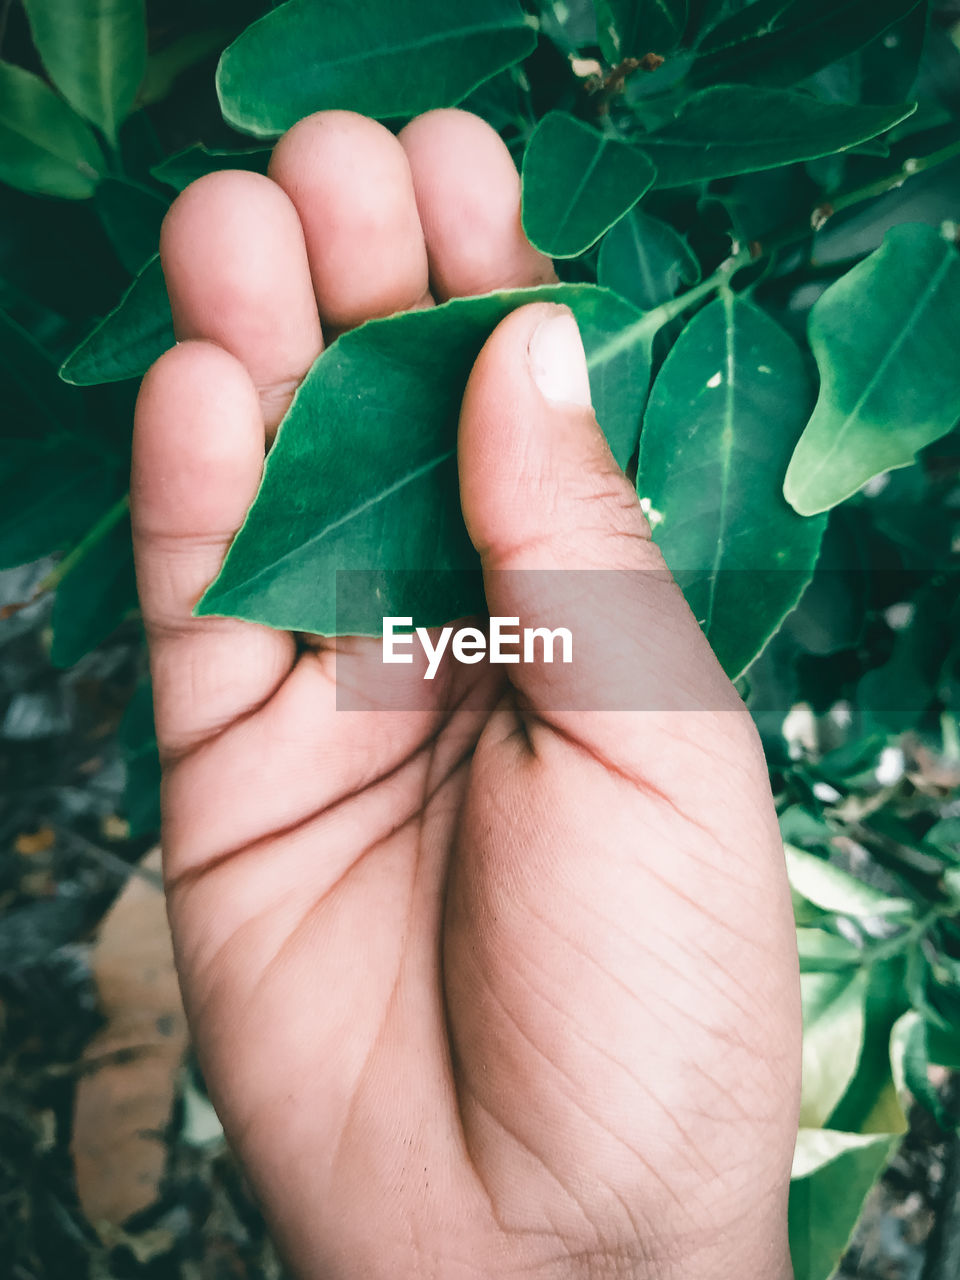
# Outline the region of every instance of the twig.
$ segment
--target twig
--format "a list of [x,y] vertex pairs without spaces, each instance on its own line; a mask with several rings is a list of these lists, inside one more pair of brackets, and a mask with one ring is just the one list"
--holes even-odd
[[79,852],[85,854],[105,869],[124,878],[137,877],[159,891],[163,891],[162,878],[154,872],[146,869],[138,864],[131,864],[107,850],[102,848],[78,833],[57,824],[49,824],[57,836],[62,838]]

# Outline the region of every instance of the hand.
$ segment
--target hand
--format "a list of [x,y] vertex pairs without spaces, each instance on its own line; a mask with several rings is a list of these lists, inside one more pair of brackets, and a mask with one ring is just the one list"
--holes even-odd
[[164,848],[170,915],[186,1006],[211,1093],[287,1258],[301,1276],[322,1278],[633,1277],[669,1280],[789,1277],[785,1208],[797,1116],[800,1009],[790,900],[764,761],[750,721],[659,558],[632,487],[613,462],[593,417],[580,339],[566,310],[537,303],[512,313],[490,337],[469,379],[459,434],[461,497],[468,530],[483,559],[491,613],[536,613],[514,569],[637,569],[613,624],[628,663],[658,696],[648,711],[559,710],[560,667],[461,668],[438,709],[337,711],[334,677],[358,683],[379,659],[378,641],[311,642],[234,620],[190,617],[257,490],[266,444],[324,339],[369,318],[462,295],[553,280],[552,267],[521,236],[518,177],[503,144],[483,122],[457,110],[421,116],[399,135],[349,113],[326,112],[299,123],[275,148],[268,177],[229,171],[199,180],[178,199],[164,225],[161,251],[180,342],[145,377],[136,415],[132,501],[139,583],[150,646],[163,774]]

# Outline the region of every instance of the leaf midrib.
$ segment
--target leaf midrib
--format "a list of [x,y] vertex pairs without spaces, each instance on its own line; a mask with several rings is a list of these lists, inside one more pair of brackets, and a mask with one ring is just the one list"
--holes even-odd
[[704,630],[709,637],[712,626],[718,578],[725,550],[729,500],[734,425],[734,400],[736,392],[736,380],[735,302],[732,294],[725,292],[723,298],[725,317],[726,363],[724,422],[721,437],[722,444],[728,427],[731,433],[730,447],[722,450],[721,463],[720,502],[718,514],[719,528],[713,562],[709,577],[709,587]]
[[[94,175],[100,172],[92,165],[91,156],[96,152],[96,145],[92,133],[89,138],[90,148],[90,155],[77,153],[67,154],[56,150],[44,140],[19,127],[8,117],[2,117],[0,121],[0,128],[5,128],[10,133],[20,138],[41,152],[64,164],[71,169],[83,174],[83,166],[88,166]],[[86,131],[86,125],[77,118],[76,124]],[[58,140],[67,132],[58,129],[56,136]],[[76,130],[71,136],[78,141],[81,135]]]
[[[816,138],[811,134],[806,134],[800,137],[786,137],[781,133],[776,136],[772,135],[750,138],[727,138],[707,136],[696,138],[673,137],[663,134],[644,136],[637,141],[638,148],[645,149],[657,146],[678,149],[692,149],[701,150],[708,147],[712,150],[730,149],[737,150],[744,147],[767,146],[777,143],[788,142],[816,142]],[[818,106],[827,105],[810,98],[811,103]],[[884,131],[881,126],[870,137]],[[857,145],[855,139],[847,145]],[[817,123],[824,123],[822,118]]]
[[[525,22],[520,21],[509,25],[498,23],[477,24],[427,36],[400,44],[370,48],[335,58],[325,58],[318,60],[318,64],[326,69],[373,61],[382,64],[384,58],[411,54],[431,46],[462,41],[474,35],[496,32],[509,33],[531,30]],[[284,67],[281,74],[284,81],[289,80],[289,68]],[[268,14],[264,20],[268,21],[274,15]]]
[[98,71],[96,89],[104,130],[111,142],[116,142],[117,122],[113,96],[109,91],[111,71],[117,69],[117,60],[113,55],[113,43],[110,37],[109,22],[95,22],[96,59]]
[[[654,7],[659,10],[667,26],[676,36],[680,34],[682,27],[682,23],[678,23],[674,14],[665,0],[653,0]],[[621,41],[621,49],[627,45],[639,47],[639,29],[642,24],[642,11],[638,4],[634,12],[634,20],[631,26],[630,33],[631,39],[627,41]]]
[[447,450],[406,473],[388,487],[380,490],[319,530],[313,535],[264,565],[253,574],[219,592],[215,591],[216,581],[211,588],[211,601],[215,603],[218,598],[224,598],[237,591],[248,589],[263,578],[273,573],[282,565],[322,541],[334,532],[393,496],[456,455],[456,447]]
[[601,138],[589,165],[584,170],[583,174],[568,203],[566,211],[556,226],[554,238],[554,244],[562,243],[562,236],[577,205],[591,177],[595,171],[608,145],[606,140]]
[[818,464],[808,475],[802,491],[807,492],[810,485],[834,456],[854,422],[858,420],[865,404],[885,374],[891,362],[906,342],[914,324],[940,286],[944,277],[953,265],[953,259],[949,247],[945,243],[943,260],[910,312],[908,319],[867,382],[865,388],[851,409],[844,417],[843,423],[835,434],[830,448],[822,455]]

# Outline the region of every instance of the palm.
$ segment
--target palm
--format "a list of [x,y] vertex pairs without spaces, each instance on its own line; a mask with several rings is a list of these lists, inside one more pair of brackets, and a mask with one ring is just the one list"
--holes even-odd
[[[633,717],[632,728],[608,713],[552,713],[535,688],[517,690],[490,667],[453,670],[433,709],[336,712],[336,683],[364,690],[375,654],[367,641],[298,649],[293,638],[228,621],[187,621],[188,606],[209,579],[255,482],[246,453],[247,479],[229,476],[212,448],[205,488],[196,452],[182,486],[208,528],[172,575],[157,568],[170,554],[170,499],[155,482],[155,461],[176,447],[151,421],[174,420],[177,395],[199,415],[198,390],[221,378],[217,402],[249,416],[249,399],[220,352],[186,347],[150,376],[141,399],[135,500],[141,589],[151,630],[159,731],[166,753],[164,836],[171,916],[187,1006],[214,1098],[291,1259],[306,1275],[669,1275],[682,1254],[698,1278],[731,1274],[743,1261],[742,1240],[724,1240],[724,1225],[743,1215],[755,1265],[781,1275],[783,1244],[774,1231],[793,1116],[795,1000],[783,912],[788,909],[763,767],[749,730],[698,637],[689,643],[715,710]],[[165,264],[184,336],[229,340],[194,319],[189,253],[203,254],[196,227],[213,219],[199,195],[168,228]],[[439,219],[420,200],[433,277],[449,292],[536,281],[545,264],[520,243],[504,278],[458,283],[429,236]],[[295,148],[288,146],[275,176],[296,199],[307,183]],[[261,397],[269,427],[283,409],[274,389],[296,379],[273,376]],[[387,304],[367,303],[374,313],[419,301],[408,281]],[[331,325],[353,322],[348,291]],[[428,165],[415,134],[410,165]]]

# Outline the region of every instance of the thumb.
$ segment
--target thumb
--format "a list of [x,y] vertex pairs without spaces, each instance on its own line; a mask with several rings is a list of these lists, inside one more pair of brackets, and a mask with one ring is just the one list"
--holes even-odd
[[613,458],[592,410],[587,362],[576,320],[566,307],[535,303],[513,312],[493,332],[476,361],[465,394],[460,421],[459,462],[462,509],[470,536],[481,557],[490,616],[517,617],[520,627],[566,627],[572,634],[573,661],[563,665],[557,645],[554,664],[520,662],[505,667],[512,681],[540,712],[742,708],[652,539],[634,488]]

